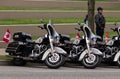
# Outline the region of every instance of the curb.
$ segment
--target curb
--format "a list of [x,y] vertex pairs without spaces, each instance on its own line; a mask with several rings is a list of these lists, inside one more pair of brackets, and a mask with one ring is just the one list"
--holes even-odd
[[6,66],[11,65],[10,62],[11,61],[5,60],[0,60],[0,66]]
[[[41,62],[39,63],[29,62],[24,66],[22,67],[38,67],[42,66],[43,68],[43,66],[48,67],[44,64],[46,63]],[[79,68],[83,67],[82,64],[69,62],[67,62],[62,66],[65,67],[72,67],[70,68],[81,67]],[[12,65],[11,61],[7,60],[6,61],[4,60],[2,61],[0,61],[0,66],[15,66],[13,65]]]
[[[10,60],[0,60],[0,66],[11,66],[15,66],[13,65],[12,64]],[[28,62],[26,66],[44,66],[45,64],[41,62],[41,63]]]
[[[65,67],[76,68],[76,67],[80,68],[84,68],[84,67],[81,63],[68,61],[69,62],[67,62],[62,66]],[[22,67],[35,67],[46,66],[45,63],[42,62],[38,63],[33,62],[29,62],[24,66]],[[15,66],[13,65],[12,64],[10,60],[0,60],[0,66],[11,66]],[[118,67],[118,66],[114,64],[115,65],[106,64],[102,63],[98,66],[96,67],[110,67],[110,68],[114,67]]]

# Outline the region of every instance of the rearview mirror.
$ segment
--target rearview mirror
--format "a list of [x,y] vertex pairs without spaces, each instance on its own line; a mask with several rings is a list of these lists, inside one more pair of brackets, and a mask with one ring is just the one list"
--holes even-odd
[[78,25],[81,25],[80,21],[78,21]]
[[40,23],[44,23],[44,19],[40,19]]
[[45,29],[41,26],[38,26],[38,28],[43,29]]
[[115,22],[114,25],[117,26],[117,22]]

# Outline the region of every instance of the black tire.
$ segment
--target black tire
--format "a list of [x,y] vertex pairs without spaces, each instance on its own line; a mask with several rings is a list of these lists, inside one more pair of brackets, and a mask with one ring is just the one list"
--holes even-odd
[[13,58],[12,63],[13,65],[18,66],[25,66],[27,62],[24,60],[20,58]]
[[51,62],[50,59],[52,56],[52,54],[50,52],[49,54],[45,60],[45,63],[48,67],[49,68],[57,69],[58,68],[64,64],[65,62],[65,56],[61,54],[57,53],[54,54],[60,55],[59,56],[59,60],[56,62]]
[[118,67],[120,68],[120,56],[117,62]]
[[[98,55],[94,54],[92,54],[94,57],[95,55],[95,57],[94,61],[90,63],[87,58],[89,57],[88,54],[86,54],[83,59],[82,62],[82,63],[85,68],[92,69],[96,68],[98,65],[98,63],[99,65],[102,59],[102,57]],[[89,62],[89,63],[88,64],[88,62]]]

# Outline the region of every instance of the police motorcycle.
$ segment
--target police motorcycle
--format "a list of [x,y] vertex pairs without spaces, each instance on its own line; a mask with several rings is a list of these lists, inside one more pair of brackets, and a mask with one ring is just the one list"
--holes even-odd
[[[102,41],[101,37],[98,36],[93,34],[90,28],[88,26],[88,29],[90,33],[88,34],[91,34],[91,43],[92,41],[91,46],[98,49],[103,53],[102,62],[109,63],[116,62],[120,68],[120,46],[119,46],[120,44],[119,39],[120,41],[119,37],[120,39],[120,27],[115,28],[111,28],[111,31],[112,29],[115,33],[116,31],[118,35],[117,36],[113,36],[112,39],[108,39],[104,41]],[[117,24],[114,25],[117,26]]]
[[[44,61],[46,65],[50,68],[59,68],[65,61],[65,55],[67,54],[66,51],[65,51],[59,47],[56,46],[57,43],[59,43],[60,36],[59,35],[55,30],[52,25],[50,20],[48,24],[44,23],[44,25],[43,26],[39,26],[39,28],[43,30],[43,29],[47,31],[47,35],[46,33],[43,37],[38,38],[36,41],[34,41],[31,39],[31,35],[29,34],[27,34],[23,32],[18,32],[14,33],[13,38],[13,42],[10,42],[7,47],[6,50],[6,51],[9,55],[9,56],[13,57],[12,62],[15,65],[19,66],[23,66],[29,61]],[[63,35],[61,35],[62,38],[67,38]]]
[[78,23],[80,26],[80,28],[75,28],[76,30],[81,31],[84,33],[84,38],[77,39],[76,38],[74,42],[68,41],[69,40],[64,41],[64,44],[60,44],[62,45],[60,47],[65,50],[68,54],[68,59],[82,62],[82,63],[85,68],[89,68],[92,69],[97,67],[97,66],[101,61],[102,56],[102,52],[95,48],[91,48],[90,44],[91,42],[90,43],[91,35],[92,35],[89,30],[88,26],[86,24],[82,25],[83,24]]
[[114,64],[112,62],[118,63],[117,64],[120,68],[120,27],[118,27],[116,23],[115,22],[115,26],[117,26],[116,28],[111,28],[111,30],[117,33],[117,35],[112,37],[111,39],[107,39],[105,42],[101,42],[100,39],[93,39],[96,40],[96,44],[94,44],[94,47],[98,48],[102,53],[103,51],[103,62],[110,63]]

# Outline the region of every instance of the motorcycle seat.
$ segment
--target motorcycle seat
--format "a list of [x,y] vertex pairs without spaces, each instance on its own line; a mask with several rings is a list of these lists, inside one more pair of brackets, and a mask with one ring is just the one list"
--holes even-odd
[[36,42],[32,40],[27,40],[25,41],[31,44],[34,44]]
[[102,45],[106,45],[106,43],[101,41],[97,41],[97,44]]
[[74,44],[70,41],[65,40],[65,42],[64,40],[65,44]]

